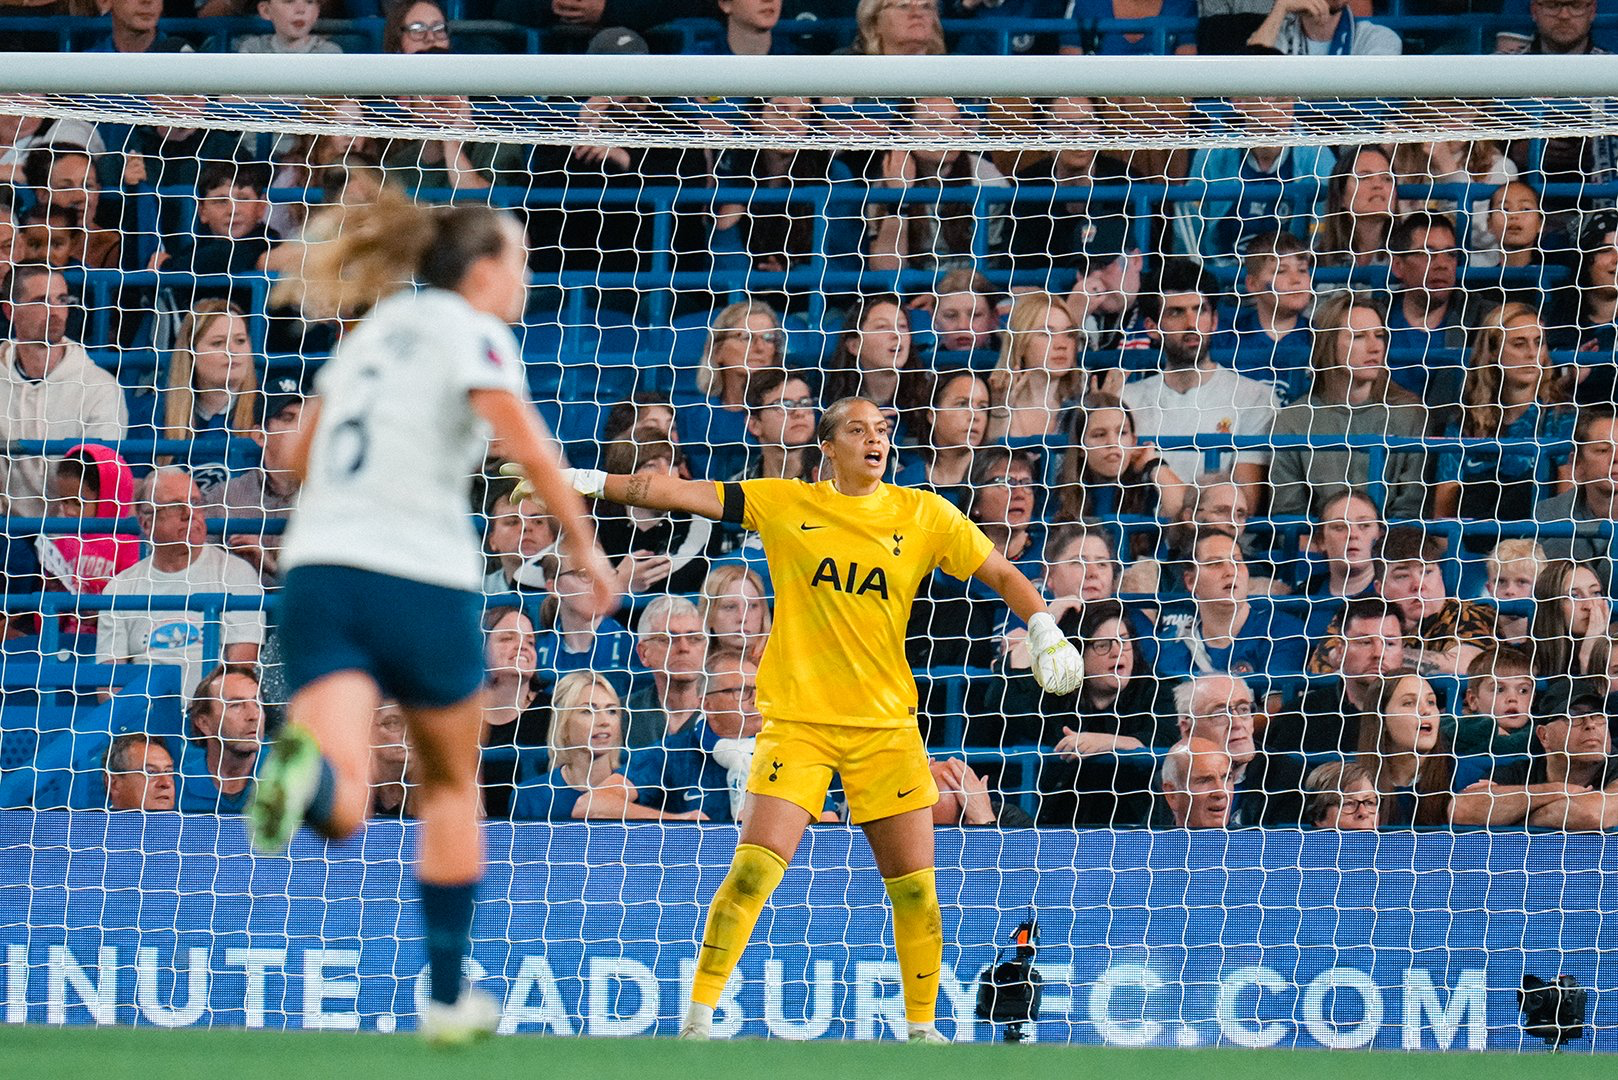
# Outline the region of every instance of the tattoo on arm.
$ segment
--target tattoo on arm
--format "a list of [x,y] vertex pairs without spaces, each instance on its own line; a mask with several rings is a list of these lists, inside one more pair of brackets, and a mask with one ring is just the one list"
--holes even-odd
[[624,502],[629,505],[641,505],[648,493],[650,485],[650,478],[644,474],[636,474],[631,477],[626,488]]

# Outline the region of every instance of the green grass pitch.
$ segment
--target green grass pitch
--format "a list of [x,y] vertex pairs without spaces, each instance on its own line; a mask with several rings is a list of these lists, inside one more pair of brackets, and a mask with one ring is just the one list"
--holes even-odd
[[665,1076],[711,1080],[943,1080],[989,1076],[996,1080],[1299,1080],[1379,1080],[1397,1071],[1415,1080],[1503,1075],[1531,1069],[1534,1076],[1611,1077],[1612,1060],[1587,1054],[1533,1055],[1534,1060],[1496,1054],[1351,1052],[1213,1049],[1113,1049],[1040,1045],[911,1046],[892,1043],[810,1043],[746,1040],[692,1045],[672,1040],[506,1037],[455,1051],[430,1050],[413,1036],[112,1028],[49,1028],[0,1026],[0,1075],[28,1080],[215,1077],[221,1080],[293,1080],[340,1077],[355,1080],[491,1080],[498,1077],[568,1080],[662,1080]]

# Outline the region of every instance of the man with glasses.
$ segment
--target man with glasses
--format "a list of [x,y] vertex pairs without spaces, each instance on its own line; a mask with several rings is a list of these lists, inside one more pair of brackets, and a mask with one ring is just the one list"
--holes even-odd
[[[67,337],[69,315],[77,303],[61,274],[44,266],[20,266],[13,272],[1,312],[11,327],[10,340],[0,343],[0,440],[96,439],[114,441],[124,439],[128,420],[123,396],[115,378],[92,362],[82,346]],[[0,478],[4,479],[5,510],[13,516],[44,516],[47,459],[9,453],[0,458]]]
[[639,620],[635,656],[651,674],[651,682],[632,693],[625,704],[624,744],[631,752],[631,771],[641,760],[638,749],[653,746],[678,733],[697,718],[701,710],[702,679],[708,642],[697,606],[684,596],[666,595],[655,598],[646,606]]
[[[208,540],[202,496],[185,468],[172,466],[156,469],[141,481],[136,493],[136,513],[151,554],[112,577],[105,590],[105,596],[188,596],[224,593],[256,597],[263,594],[259,574],[250,564]],[[205,626],[210,617],[202,612],[128,608],[103,613],[99,618],[96,646],[98,663],[174,664],[184,667],[183,688],[188,696],[203,676]],[[255,664],[264,634],[264,621],[261,612],[237,610],[222,613],[220,641],[225,663]]]
[[1595,45],[1591,31],[1597,12],[1597,0],[1531,0],[1529,11],[1534,23],[1535,31],[1531,36],[1514,33],[1500,33],[1496,40],[1496,53],[1523,53],[1541,55],[1605,54],[1607,50]]
[[1570,830],[1600,830],[1618,826],[1618,759],[1613,756],[1613,744],[1605,696],[1599,680],[1585,680],[1574,690],[1566,712],[1537,717],[1528,759],[1499,759],[1491,775],[1464,788],[1454,797],[1450,819],[1457,825],[1517,825]]
[[[701,710],[691,714],[691,719],[665,737],[657,746],[633,752],[628,775],[641,803],[673,814],[701,809],[712,822],[734,822],[737,800],[733,800],[728,772],[738,771],[743,782],[751,759],[752,739],[763,725],[756,703],[756,664],[744,661],[699,675]],[[723,742],[732,753],[723,763],[715,757]]]
[[732,482],[763,477],[807,480],[808,450],[815,445],[815,431],[819,416],[817,400],[805,378],[781,370],[765,370],[749,377],[746,398],[748,414],[746,429],[756,445],[750,448],[748,464],[744,470],[730,478]]
[[1175,688],[1175,701],[1182,744],[1205,741],[1229,758],[1230,801],[1226,825],[1233,828],[1272,825],[1298,826],[1302,812],[1302,760],[1288,755],[1272,755],[1256,747],[1254,693],[1243,680],[1225,674],[1197,675]]
[[104,766],[108,810],[170,811],[176,809],[176,786],[175,763],[172,755],[162,741],[142,733],[130,733],[114,738],[107,749]]

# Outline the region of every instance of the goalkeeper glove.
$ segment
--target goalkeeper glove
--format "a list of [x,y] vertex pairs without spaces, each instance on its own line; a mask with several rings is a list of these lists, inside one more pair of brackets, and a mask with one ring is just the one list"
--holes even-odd
[[727,785],[733,821],[741,822],[746,800],[746,785],[756,748],[756,737],[724,739],[716,741],[711,752],[714,761],[727,771]]
[[[585,498],[599,498],[603,496],[607,473],[601,470],[564,468],[560,470],[564,482]],[[534,499],[535,495],[532,485],[522,465],[512,462],[501,465],[499,471],[502,476],[514,478],[518,481],[512,493],[512,500],[518,503]]]
[[1027,641],[1032,661],[1032,671],[1039,686],[1047,692],[1058,695],[1071,693],[1078,688],[1083,674],[1082,660],[1078,651],[1066,638],[1049,612],[1040,612],[1029,619]]

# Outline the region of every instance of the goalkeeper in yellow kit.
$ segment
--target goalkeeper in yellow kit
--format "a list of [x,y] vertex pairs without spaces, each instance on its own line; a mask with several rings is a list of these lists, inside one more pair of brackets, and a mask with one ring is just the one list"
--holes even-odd
[[891,901],[910,1041],[944,1042],[934,1024],[942,951],[941,917],[935,889],[932,807],[939,797],[916,721],[917,692],[904,652],[904,638],[915,593],[935,568],[981,581],[1001,595],[1028,626],[1036,680],[1056,695],[1075,690],[1082,670],[1079,654],[1058,629],[1037,590],[973,523],[938,495],[882,483],[890,449],[888,419],[866,398],[844,398],[827,409],[816,433],[833,479],[815,484],[774,478],[715,484],[654,475],[572,470],[571,479],[580,494],[644,508],[689,512],[743,526],[760,534],[776,594],[774,624],[757,676],[758,709],[764,718],[748,780],[748,805],[733,862],[709,909],[681,1038],[708,1038],[714,1009],[771,892],[779,884],[807,826],[821,811],[833,772],[840,773],[854,823],[863,827]]

